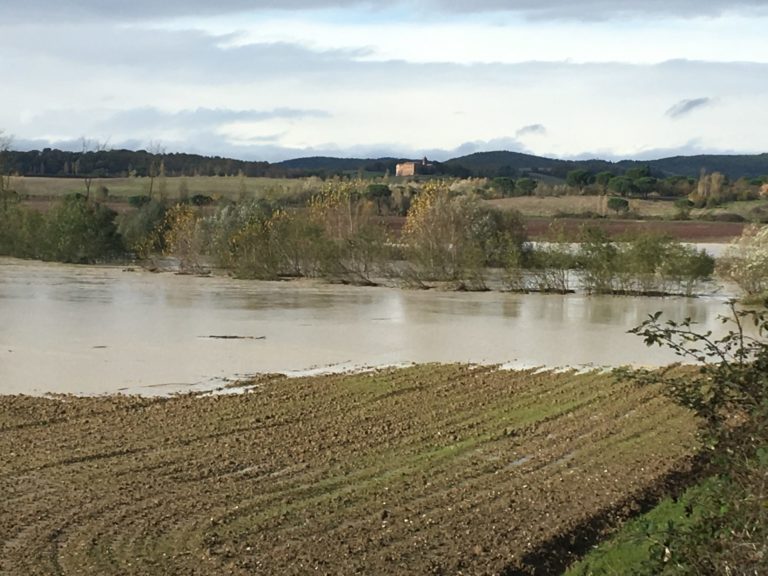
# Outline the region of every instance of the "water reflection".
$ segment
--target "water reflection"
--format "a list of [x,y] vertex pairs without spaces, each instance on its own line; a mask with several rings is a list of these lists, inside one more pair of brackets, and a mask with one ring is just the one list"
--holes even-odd
[[[661,364],[677,359],[663,350],[649,349],[626,331],[659,309],[677,321],[689,316],[710,330],[723,330],[717,316],[725,311],[724,298],[648,298],[492,293],[457,293],[335,286],[303,281],[277,282],[245,282],[225,277],[197,278],[105,267],[79,267],[0,259],[0,393],[74,392],[79,393],[129,392],[162,393],[210,385],[223,379],[251,373],[304,371],[331,366],[338,369],[415,362],[473,362],[555,366],[576,365]],[[264,340],[211,340],[210,335],[264,336]]]

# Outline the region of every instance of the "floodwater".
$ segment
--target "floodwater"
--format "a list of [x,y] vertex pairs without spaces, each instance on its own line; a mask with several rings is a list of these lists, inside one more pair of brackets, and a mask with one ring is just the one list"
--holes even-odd
[[[650,298],[492,293],[460,293],[338,286],[306,281],[276,282],[239,281],[225,277],[203,278],[123,270],[118,267],[84,267],[0,258],[0,394],[74,393],[79,394],[124,393],[159,394],[216,388],[225,382],[257,373],[276,372],[296,374],[423,362],[499,363],[515,367],[613,366],[626,364],[661,365],[677,359],[667,351],[647,348],[641,338],[625,333],[652,313],[662,309],[668,319],[691,317],[708,329],[723,330],[717,316],[727,312],[725,295],[696,298]],[[209,336],[237,336],[241,339],[216,339]]]

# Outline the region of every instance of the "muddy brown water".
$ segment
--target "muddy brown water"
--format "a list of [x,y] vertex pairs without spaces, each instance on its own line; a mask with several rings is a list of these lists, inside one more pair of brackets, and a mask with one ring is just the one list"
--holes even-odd
[[717,316],[726,312],[727,295],[686,298],[591,297],[584,295],[525,295],[502,293],[460,293],[338,286],[309,281],[273,282],[238,281],[227,277],[202,278],[111,267],[89,267],[0,259],[0,394],[74,393],[78,394],[135,393],[150,395],[215,388],[231,380],[266,371],[296,374],[423,362],[499,363],[513,367],[610,366],[629,364],[661,365],[677,359],[665,350],[647,348],[639,338],[626,332],[658,309],[677,321],[689,316],[708,329],[723,330]]

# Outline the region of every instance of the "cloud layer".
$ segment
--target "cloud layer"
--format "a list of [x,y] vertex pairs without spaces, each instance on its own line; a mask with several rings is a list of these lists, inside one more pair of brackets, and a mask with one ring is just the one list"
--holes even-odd
[[332,9],[369,9],[384,10],[405,9],[413,12],[438,14],[499,12],[554,19],[598,20],[629,15],[711,16],[729,12],[744,10],[764,11],[766,7],[763,0],[645,0],[525,0],[421,0],[410,2],[373,2],[369,0],[219,0],[215,3],[208,0],[134,0],[127,2],[120,0],[24,0],[24,2],[7,2],[0,5],[0,16],[6,19],[23,20],[40,17],[75,22],[91,19],[117,21],[149,21],[157,19],[190,16],[203,16],[262,11],[298,11]]
[[[639,157],[663,149],[762,151],[768,148],[768,139],[753,127],[768,124],[768,46],[763,40],[768,18],[759,15],[758,2],[706,2],[703,8],[689,0],[609,2],[605,0],[436,1],[372,6],[355,0],[264,2],[242,0],[149,2],[27,0],[0,4],[0,77],[8,79],[0,91],[0,128],[14,135],[17,146],[65,145],[82,137],[135,148],[160,139],[167,149],[272,160],[311,154],[421,156],[437,158],[501,148],[558,156]],[[710,14],[733,12],[737,15],[701,20],[659,20],[659,14],[696,14],[697,9]],[[691,58],[688,46],[714,46],[715,61],[698,52]],[[706,124],[683,121],[692,114],[707,120]],[[621,13],[633,17],[600,23]],[[163,19],[187,14],[185,21]]]

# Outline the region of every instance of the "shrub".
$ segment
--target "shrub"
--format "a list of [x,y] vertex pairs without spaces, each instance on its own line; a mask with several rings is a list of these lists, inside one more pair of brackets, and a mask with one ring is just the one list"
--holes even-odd
[[531,267],[531,281],[533,289],[543,292],[559,293],[563,294],[571,291],[570,272],[574,262],[574,257],[567,243],[555,242],[549,242],[536,248],[533,252],[530,259]]
[[190,203],[196,206],[205,206],[210,205],[214,203],[214,199],[210,196],[201,194],[194,194],[190,199]]
[[768,207],[764,206],[756,206],[749,211],[749,218],[752,222],[764,224],[768,223]]
[[612,242],[601,229],[587,228],[582,231],[577,257],[578,265],[581,272],[581,284],[588,293],[631,293],[650,294],[680,293],[691,296],[701,281],[711,277],[716,262],[706,251],[687,246],[671,238],[655,234],[640,234],[617,244]]
[[122,243],[115,224],[116,213],[101,204],[90,202],[82,195],[76,194],[65,198],[45,215],[45,235],[42,241],[44,258],[58,261],[77,263],[90,263],[107,260],[120,254],[123,250]]
[[611,196],[608,200],[608,209],[615,211],[617,215],[620,212],[626,212],[629,208],[629,201],[625,198],[620,198],[617,196]]
[[582,230],[577,257],[579,267],[582,272],[581,279],[583,288],[589,293],[611,293],[614,289],[614,283],[616,279],[618,261],[617,263],[618,250],[616,246],[610,239],[605,231],[599,228],[588,227]]
[[203,249],[203,237],[198,212],[190,206],[183,204],[177,204],[166,211],[162,227],[162,235],[165,254],[173,256],[178,260],[180,273],[192,273],[199,272],[202,268],[200,261]]
[[701,220],[717,222],[745,222],[746,218],[741,215],[736,213],[724,212],[708,212],[710,213],[705,213],[699,216],[700,221]]
[[516,212],[503,212],[481,205],[475,196],[451,196],[450,191],[441,183],[434,182],[426,184],[422,191],[414,200],[407,218],[403,238],[408,247],[407,256],[415,274],[426,280],[452,281],[464,288],[484,289],[484,268],[488,266],[506,266],[510,264],[510,254],[519,252],[525,239],[525,231],[521,217]]
[[152,199],[147,195],[136,195],[128,197],[128,202],[132,207],[139,208],[149,203]]
[[371,284],[373,277],[382,271],[387,252],[386,234],[380,223],[376,220],[372,202],[364,198],[361,192],[364,188],[363,181],[345,181],[335,180],[327,184],[321,193],[313,198],[310,207],[310,223],[322,230],[324,239],[317,255],[321,258],[319,268],[324,276],[335,281],[363,284]]
[[643,337],[647,345],[667,346],[680,357],[697,362],[698,367],[685,370],[674,367],[659,371],[621,369],[618,375],[642,385],[660,383],[671,399],[695,412],[702,423],[701,436],[709,455],[710,489],[693,493],[683,519],[667,521],[663,545],[655,547],[656,561],[650,563],[654,570],[640,573],[666,574],[764,574],[768,568],[768,487],[768,355],[768,310],[740,310],[731,302],[731,315],[721,319],[732,326],[725,336],[716,339],[711,332],[699,332],[692,320],[660,322],[660,313],[655,314],[631,332]]
[[13,203],[0,210],[0,255],[11,256],[21,258],[42,258],[45,242],[44,233],[44,219],[42,213]]
[[722,258],[718,262],[718,273],[725,278],[735,282],[744,292],[748,299],[759,299],[768,296],[768,226],[759,227],[754,225],[747,227],[739,238],[732,242]]
[[162,201],[153,200],[142,204],[138,210],[121,214],[116,219],[118,231],[122,238],[125,246],[128,250],[140,258],[148,258],[152,253],[162,251],[163,247],[163,236],[162,225],[167,207]]

